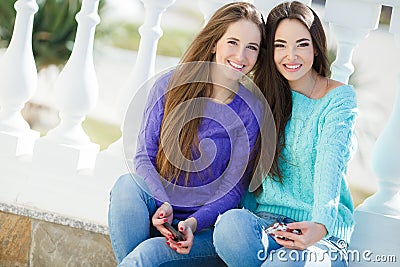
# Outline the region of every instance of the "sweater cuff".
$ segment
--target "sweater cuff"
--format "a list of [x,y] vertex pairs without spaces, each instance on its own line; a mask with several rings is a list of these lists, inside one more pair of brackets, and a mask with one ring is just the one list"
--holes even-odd
[[194,214],[188,217],[188,218],[192,217],[196,219],[197,223],[197,225],[195,233],[196,233],[210,226],[208,221],[201,217],[204,217],[199,214]]
[[334,217],[327,213],[328,212],[319,211],[319,214],[315,215],[313,215],[311,221],[317,223],[324,225],[327,231],[327,234],[324,236],[327,237],[333,235],[334,231],[334,226],[335,222]]

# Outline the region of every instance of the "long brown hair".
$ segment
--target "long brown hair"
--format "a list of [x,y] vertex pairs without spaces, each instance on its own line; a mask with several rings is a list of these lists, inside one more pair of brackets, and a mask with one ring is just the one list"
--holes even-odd
[[[264,46],[265,32],[264,21],[260,12],[252,4],[244,2],[233,2],[225,5],[217,10],[197,36],[194,39],[181,59],[180,63],[197,62],[201,62],[198,64],[180,64],[174,71],[172,75],[167,89],[163,120],[161,126],[160,143],[156,159],[157,168],[162,177],[170,181],[180,176],[182,170],[188,169],[187,162],[193,159],[193,151],[198,153],[198,128],[201,122],[205,102],[199,101],[193,101],[193,104],[180,106],[183,102],[200,97],[210,97],[212,94],[212,83],[210,75],[210,64],[206,64],[213,61],[213,49],[232,23],[236,22],[243,19],[254,22],[259,28],[261,35],[261,40],[260,49],[257,62],[253,69],[254,72],[259,72],[264,65],[260,60],[265,58]],[[189,172],[186,172],[185,179],[185,184],[188,182]],[[173,145],[178,135],[179,146]],[[173,114],[170,119],[166,120],[169,114]]]
[[291,116],[292,112],[292,98],[291,89],[287,80],[278,70],[274,61],[274,44],[275,34],[280,22],[285,19],[296,19],[305,25],[308,29],[310,33],[315,51],[313,69],[320,75],[324,77],[328,76],[329,66],[327,51],[326,36],[320,20],[315,12],[308,6],[297,1],[285,2],[274,7],[269,13],[266,24],[267,37],[266,41],[267,51],[266,76],[264,81],[266,86],[260,86],[261,89],[266,89],[265,94],[270,106],[276,123],[277,139],[277,145],[273,162],[268,175],[273,179],[283,183],[283,178],[278,163],[282,158],[282,151],[285,145],[285,127]]

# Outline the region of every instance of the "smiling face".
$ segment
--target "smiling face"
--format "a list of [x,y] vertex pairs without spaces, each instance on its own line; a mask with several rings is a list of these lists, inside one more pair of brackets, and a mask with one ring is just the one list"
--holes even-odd
[[213,53],[215,53],[214,61],[219,64],[226,66],[233,70],[240,72],[240,75],[234,75],[235,72],[228,71],[231,74],[227,74],[224,70],[225,75],[228,75],[230,79],[238,79],[241,75],[249,73],[252,70],[256,63],[259,52],[261,39],[261,34],[259,29],[256,24],[251,21],[243,19],[229,25],[225,33],[218,41],[213,49]]
[[295,88],[296,84],[308,81],[311,76],[315,53],[311,36],[308,28],[297,19],[284,19],[279,24],[275,33],[274,44],[274,61],[278,70],[288,81],[291,87]]

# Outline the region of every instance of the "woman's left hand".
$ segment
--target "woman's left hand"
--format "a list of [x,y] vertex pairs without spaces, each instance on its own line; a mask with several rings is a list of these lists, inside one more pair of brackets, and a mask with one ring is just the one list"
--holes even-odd
[[168,239],[167,244],[178,253],[183,254],[189,254],[190,251],[192,247],[194,238],[194,234],[193,234],[196,229],[197,225],[197,222],[195,218],[191,217],[187,219],[178,223],[178,231],[180,231],[183,235],[185,240],[183,241],[179,241],[177,242],[171,239]]
[[302,234],[300,235],[294,233],[279,231],[274,232],[276,235],[288,238],[290,240],[284,240],[280,238],[275,238],[277,243],[289,249],[303,250],[311,246],[322,239],[327,233],[326,227],[322,224],[317,223],[308,221],[304,221],[300,222],[296,222],[287,224],[288,229],[301,229]]
[[167,238],[167,237],[171,235],[170,231],[166,229],[163,225],[163,223],[167,222],[171,223],[173,219],[173,207],[167,202],[165,202],[159,207],[153,215],[152,218],[152,223],[155,228],[163,235]]

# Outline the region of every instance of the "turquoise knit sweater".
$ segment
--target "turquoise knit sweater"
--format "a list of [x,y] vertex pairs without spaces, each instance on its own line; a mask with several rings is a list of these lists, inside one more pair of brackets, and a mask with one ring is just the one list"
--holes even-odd
[[292,111],[292,116],[286,127],[286,145],[283,151],[283,160],[279,162],[283,177],[283,185],[270,179],[264,179],[262,194],[257,197],[258,206],[256,212],[264,211],[283,215],[298,221],[311,221],[323,224],[328,231],[328,236],[332,235],[349,242],[354,227],[353,214],[353,204],[348,185],[345,177],[348,163],[356,147],[354,128],[355,119],[357,114],[355,93],[352,87],[348,85],[342,85],[330,91],[322,99],[311,99],[299,93],[292,91],[293,106]]

